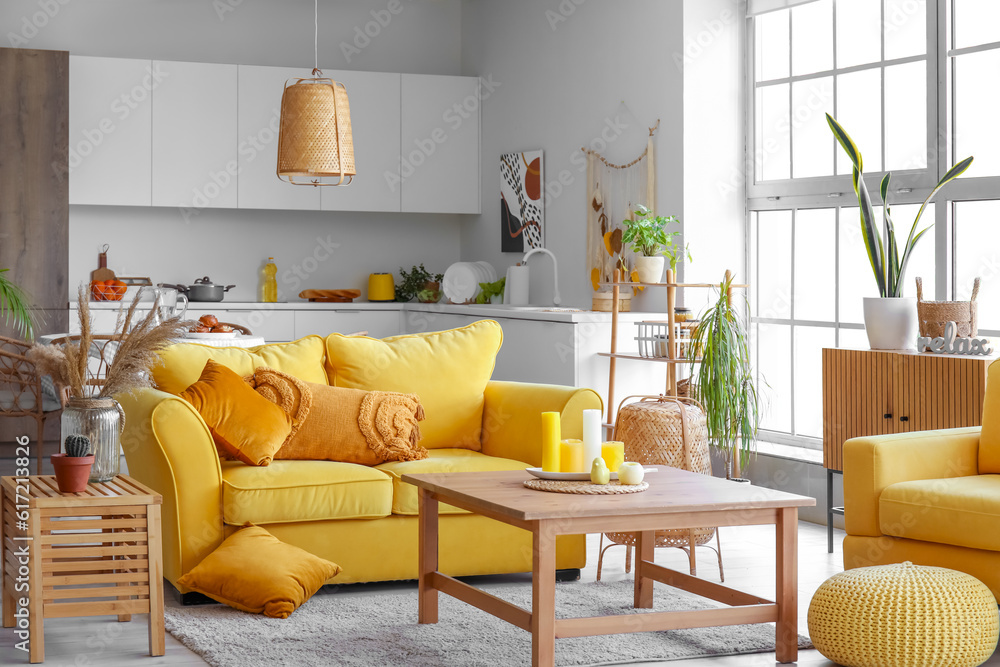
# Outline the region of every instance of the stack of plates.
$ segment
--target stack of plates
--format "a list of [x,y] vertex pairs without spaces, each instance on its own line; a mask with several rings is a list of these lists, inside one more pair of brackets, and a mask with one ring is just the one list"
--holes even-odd
[[495,269],[492,265],[484,261],[476,262],[459,262],[451,265],[446,271],[443,277],[442,286],[445,295],[452,303],[461,304],[474,300],[481,290],[478,283],[491,283],[497,280]]

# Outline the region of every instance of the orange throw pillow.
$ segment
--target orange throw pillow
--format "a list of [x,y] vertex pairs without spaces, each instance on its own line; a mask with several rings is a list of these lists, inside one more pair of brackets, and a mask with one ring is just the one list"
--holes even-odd
[[334,387],[305,382],[312,395],[311,407],[300,428],[274,455],[274,459],[315,460],[327,460],[372,466],[388,461],[403,461],[425,459],[428,451],[417,444],[420,434],[418,422],[424,418],[424,412],[417,395]]
[[310,411],[312,403],[312,392],[307,383],[286,373],[269,368],[262,367],[255,370],[253,375],[245,379],[256,392],[282,409],[291,420],[291,430],[282,445],[287,444],[296,434],[301,427]]
[[224,366],[209,359],[204,367],[200,379],[178,395],[192,404],[206,422],[221,453],[234,457],[251,466],[267,466],[291,431],[291,420],[281,408],[260,395],[236,373]]

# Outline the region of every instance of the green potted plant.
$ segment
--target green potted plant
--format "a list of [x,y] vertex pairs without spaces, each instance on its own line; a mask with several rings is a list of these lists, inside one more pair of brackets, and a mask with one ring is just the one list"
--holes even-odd
[[635,266],[640,282],[653,283],[661,281],[665,261],[664,254],[670,257],[671,270],[675,270],[678,261],[684,252],[677,247],[674,238],[680,235],[680,231],[666,232],[666,225],[680,222],[675,216],[656,216],[646,207],[641,205],[633,212],[633,216],[622,221],[625,230],[621,240],[631,245],[631,249],[636,253]]
[[83,491],[87,486],[92,466],[94,462],[94,456],[91,450],[91,441],[86,435],[78,434],[71,434],[66,437],[64,444],[65,453],[52,454],[50,458],[53,466],[58,487],[61,493],[78,493]]
[[745,321],[740,311],[731,304],[728,296],[732,282],[731,275],[721,283],[719,298],[702,313],[700,321],[691,334],[691,341],[686,347],[692,377],[691,396],[705,408],[709,441],[724,454],[727,479],[740,479],[746,469],[755,450],[760,420],[760,397],[756,378],[751,362],[750,342]]
[[847,132],[828,112],[825,117],[836,139],[853,164],[852,174],[854,191],[858,199],[862,236],[879,291],[879,297],[864,298],[864,315],[866,331],[871,349],[914,349],[918,332],[916,299],[902,296],[905,271],[915,245],[933,225],[932,223],[918,231],[918,224],[925,209],[932,199],[943,186],[966,171],[973,162],[972,155],[958,162],[947,171],[921,205],[914,220],[901,253],[898,244],[888,200],[891,172],[887,172],[880,183],[879,194],[883,202],[883,222],[880,230],[876,224],[873,203],[864,181],[863,164],[861,153]]
[[431,274],[425,269],[424,264],[413,266],[409,272],[401,267],[400,272],[402,280],[400,284],[396,286],[396,302],[410,302],[415,296],[421,303],[433,303],[438,301],[441,295],[440,288],[440,283],[443,278],[443,274]]
[[28,339],[33,338],[33,319],[30,307],[30,300],[25,292],[5,275],[10,269],[0,269],[0,315],[5,325],[13,327],[18,333]]

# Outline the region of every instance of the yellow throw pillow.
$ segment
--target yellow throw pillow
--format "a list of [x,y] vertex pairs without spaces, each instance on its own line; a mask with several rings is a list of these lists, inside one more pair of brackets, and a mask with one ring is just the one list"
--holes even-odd
[[429,449],[444,448],[464,448],[478,451],[481,447],[480,436],[483,419],[484,391],[494,369],[495,359],[503,340],[500,324],[491,320],[483,320],[455,330],[396,336],[380,340],[366,337],[332,334],[327,339],[327,370],[332,386],[387,391],[418,395],[427,415],[421,426],[421,445]]
[[419,421],[425,417],[418,396],[378,391],[368,391],[307,383],[312,399],[312,405],[299,430],[288,438],[274,456],[275,459],[312,460],[327,460],[372,466],[388,461],[407,461],[425,459],[428,451],[417,444],[420,437]]
[[997,360],[991,363],[988,368],[987,373],[986,391],[982,416],[982,427],[979,448],[979,474],[1000,474],[1000,364]]
[[250,376],[258,367],[266,367],[287,373],[304,381],[322,383],[328,382],[325,366],[325,342],[320,336],[309,336],[293,342],[270,344],[253,348],[218,348],[192,343],[183,343],[172,345],[159,352],[159,363],[151,369],[154,382],[159,389],[177,396],[198,379],[206,363],[210,359],[229,368],[242,377]]
[[279,449],[291,430],[291,420],[281,408],[255,392],[253,388],[237,374],[221,364],[208,360],[199,379],[178,396],[189,402],[199,412],[209,428],[220,452],[236,458],[249,465],[265,466],[270,463],[275,452]]
[[264,529],[248,522],[191,570],[178,580],[179,584],[239,610],[275,618],[286,618],[305,602],[329,580],[342,571],[339,565],[318,557],[298,547],[283,543]]

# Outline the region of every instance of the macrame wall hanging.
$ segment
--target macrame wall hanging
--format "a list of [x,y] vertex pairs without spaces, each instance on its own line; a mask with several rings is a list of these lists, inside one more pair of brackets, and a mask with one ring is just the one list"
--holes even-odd
[[[632,217],[636,206],[643,205],[656,212],[656,182],[654,137],[661,121],[657,120],[656,125],[650,128],[646,147],[642,154],[626,164],[614,164],[595,151],[582,149],[587,156],[587,223],[588,273],[594,292],[605,292],[611,289],[600,284],[612,282],[614,268],[622,269],[622,281],[638,281],[638,277],[633,275],[635,254],[624,245],[622,220]],[[644,289],[635,287],[634,294]]]

